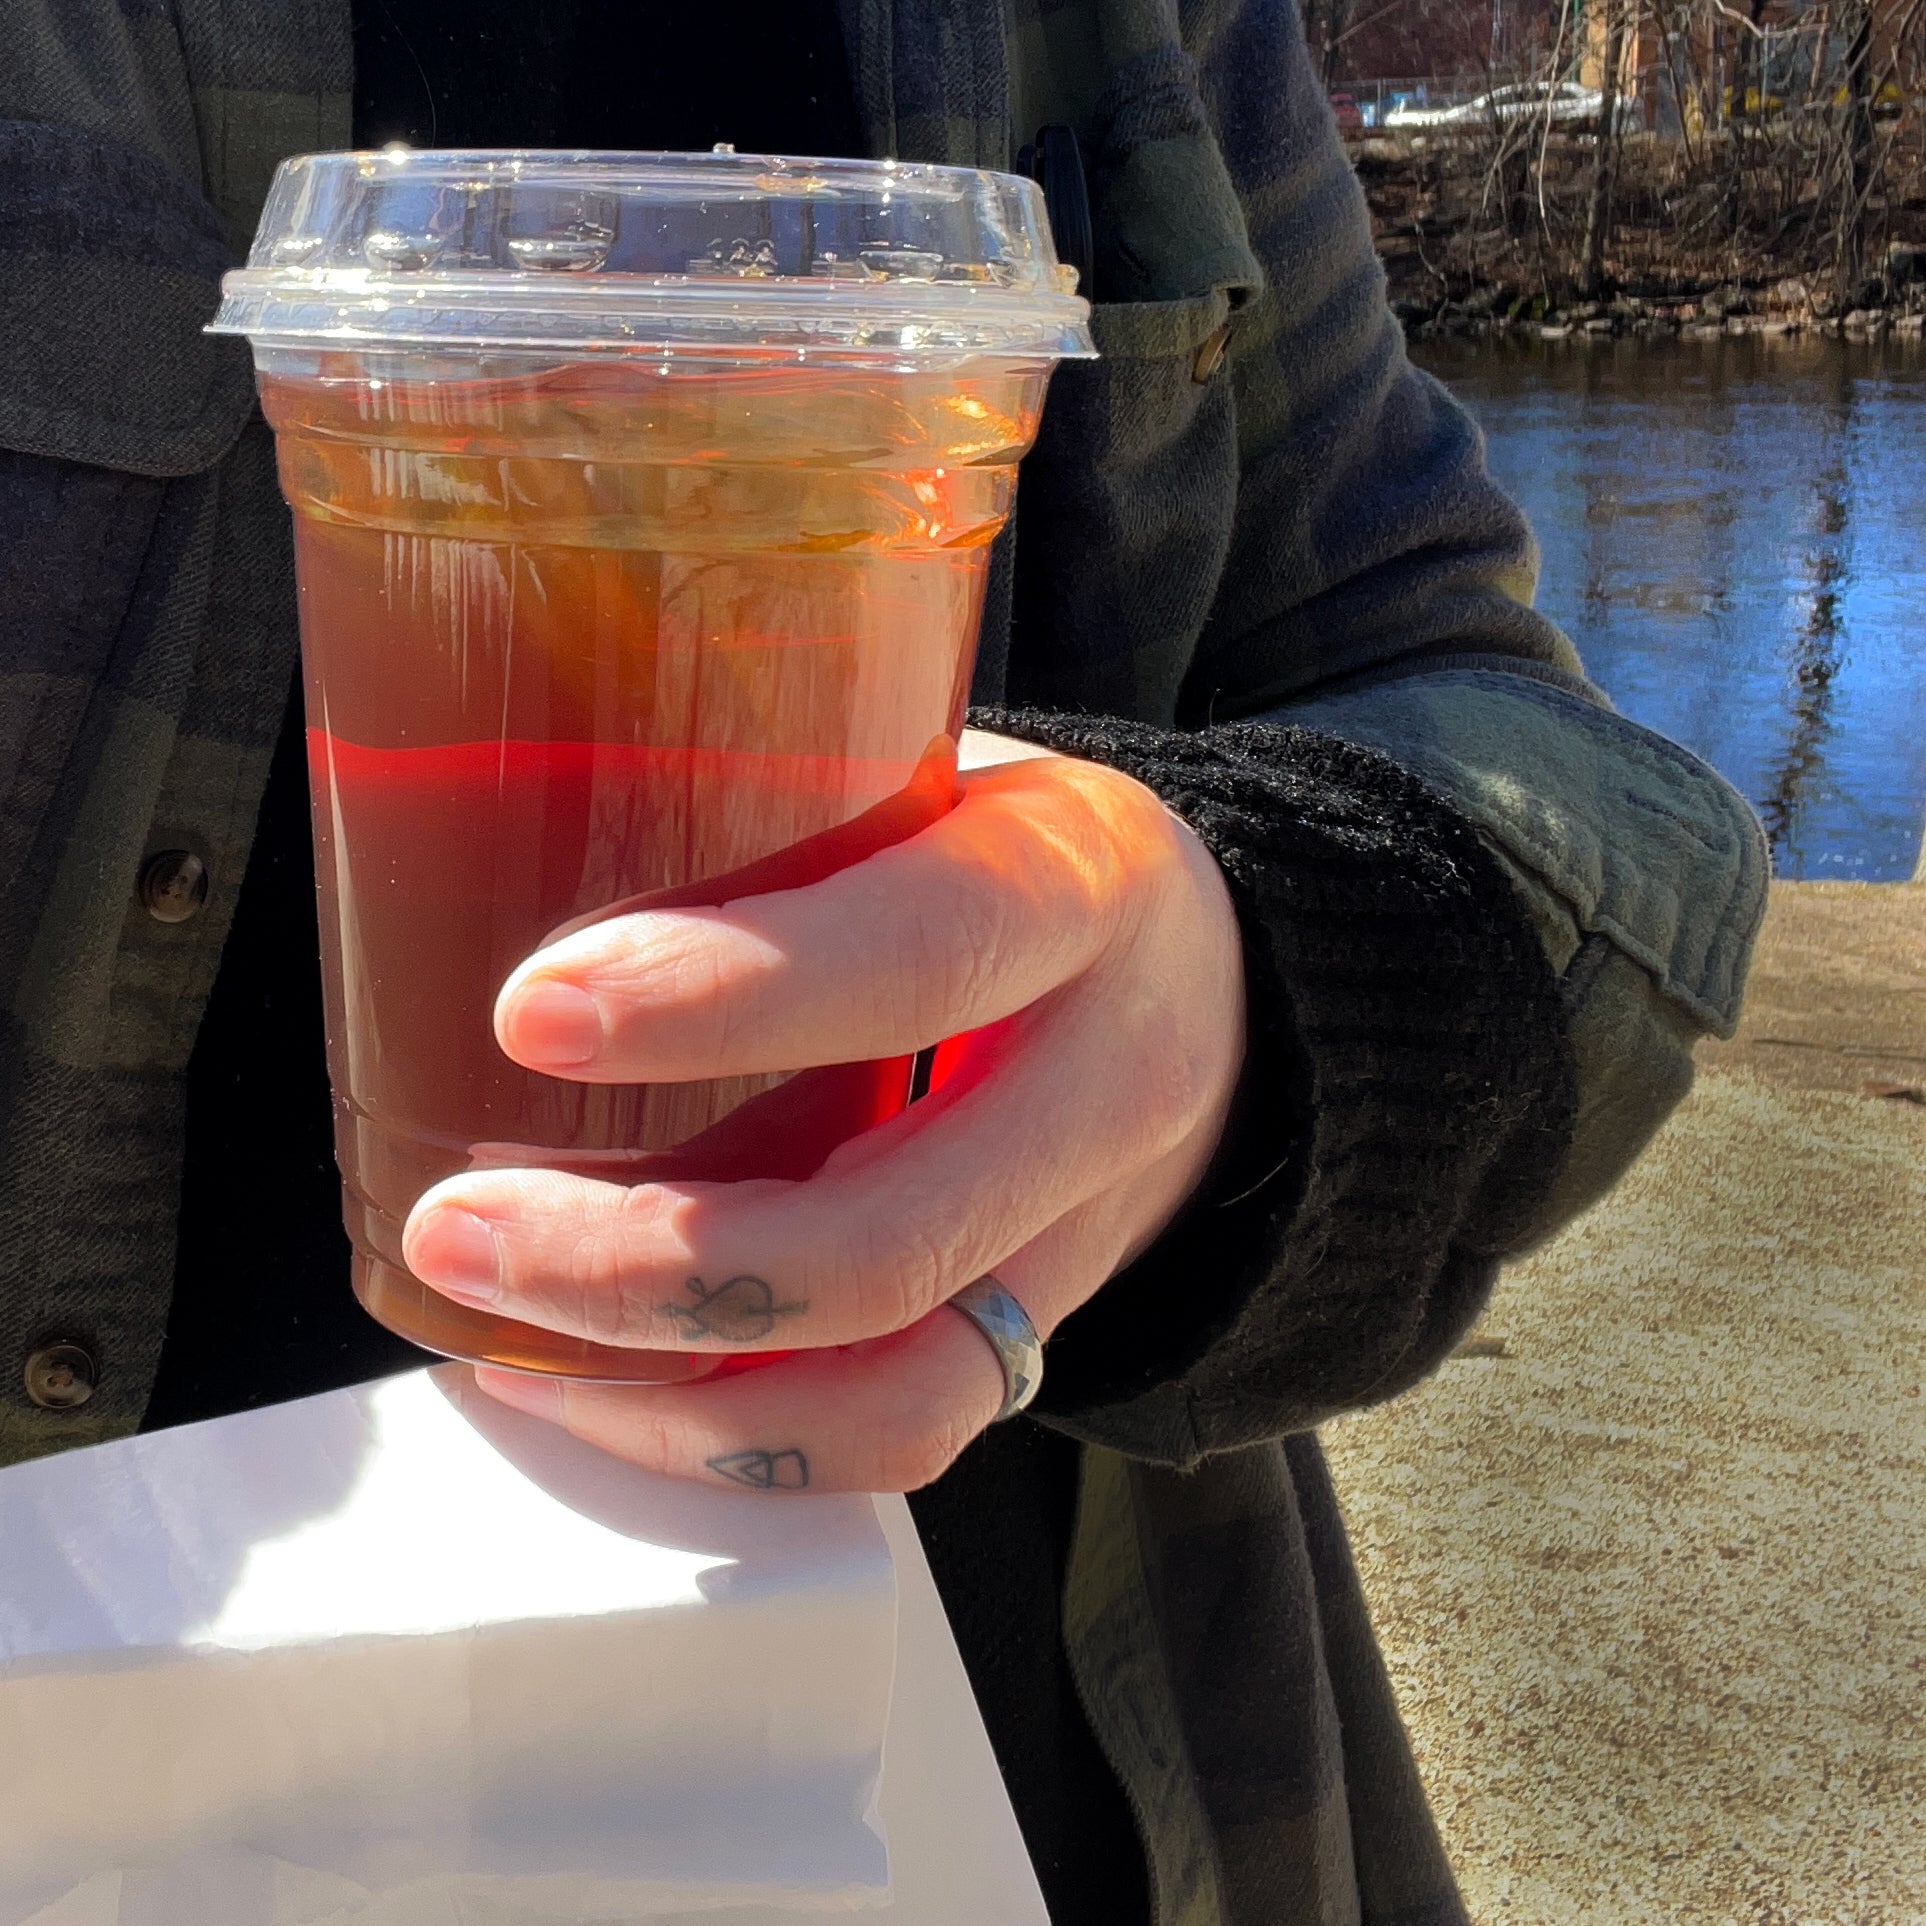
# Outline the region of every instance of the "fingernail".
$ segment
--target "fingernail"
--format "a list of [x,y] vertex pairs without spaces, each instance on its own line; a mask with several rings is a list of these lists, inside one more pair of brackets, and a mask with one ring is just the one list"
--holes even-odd
[[589,1063],[601,1054],[607,1039],[601,1009],[593,995],[560,980],[536,978],[518,989],[506,1002],[501,1016],[502,1040],[510,1055],[530,1068],[574,1067]]
[[417,1276],[447,1297],[475,1306],[494,1306],[503,1296],[501,1246],[492,1225],[469,1212],[448,1205],[430,1210],[408,1238],[408,1264]]
[[475,1384],[488,1396],[517,1410],[550,1422],[559,1423],[562,1418],[562,1394],[560,1384],[552,1378],[521,1372],[478,1367],[474,1372]]

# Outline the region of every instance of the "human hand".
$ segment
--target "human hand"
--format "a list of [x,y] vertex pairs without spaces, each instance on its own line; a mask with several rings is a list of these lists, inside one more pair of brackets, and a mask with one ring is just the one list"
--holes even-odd
[[[588,1082],[680,1081],[905,1055],[946,1038],[975,1033],[955,1074],[919,1105],[841,1146],[808,1180],[618,1185],[550,1170],[475,1171],[444,1181],[415,1205],[403,1247],[414,1273],[456,1300],[604,1344],[655,1350],[787,1354],[758,1369],[674,1384],[612,1386],[478,1369],[479,1388],[650,1470],[777,1488],[909,1490],[936,1478],[1002,1406],[1002,1371],[987,1341],[945,1301],[987,1271],[1018,1299],[1044,1336],[1159,1234],[1199,1180],[1219,1140],[1243,1052],[1243,981],[1236,915],[1214,858],[1147,788],[1110,769],[972,733],[957,808],[927,830],[811,886],[701,909],[618,914],[535,953],[505,984],[496,1007],[497,1040],[519,1064]],[[738,1320],[689,1318],[694,1279],[740,1280],[769,1314]]]

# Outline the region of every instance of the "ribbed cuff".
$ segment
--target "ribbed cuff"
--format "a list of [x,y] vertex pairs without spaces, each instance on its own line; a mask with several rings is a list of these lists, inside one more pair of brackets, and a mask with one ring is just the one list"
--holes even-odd
[[1094,1441],[1173,1463],[1301,1428],[1404,1387],[1437,1363],[1475,1316],[1501,1256],[1518,1242],[1569,1141],[1575,1090],[1556,983],[1515,893],[1468,823],[1394,761],[1333,736],[1242,722],[1186,733],[1096,717],[999,710],[973,713],[973,724],[1116,768],[1149,786],[1195,831],[1221,864],[1241,922],[1249,1013],[1247,1058],[1226,1139],[1200,1191],[1157,1243],[1062,1325],[1052,1341],[1038,1416]]

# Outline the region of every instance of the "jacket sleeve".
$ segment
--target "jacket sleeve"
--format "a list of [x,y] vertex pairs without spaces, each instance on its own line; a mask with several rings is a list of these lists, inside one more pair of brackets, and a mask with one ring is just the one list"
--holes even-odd
[[1531,608],[1537,555],[1521,515],[1487,474],[1479,431],[1436,381],[1411,366],[1386,303],[1363,198],[1316,82],[1295,10],[1268,0],[1197,0],[1183,9],[1183,33],[1264,277],[1230,334],[1240,471],[1231,549],[1169,733],[1031,713],[985,721],[1134,772],[1191,822],[1224,865],[1243,920],[1254,1045],[1220,1163],[1178,1224],[1058,1332],[1040,1415],[1090,1441],[1175,1464],[1304,1427],[1407,1386],[1439,1363],[1477,1314],[1501,1261],[1546,1236],[1609,1189],[1689,1085],[1695,1037],[1731,1031],[1768,875],[1763,839],[1746,803],[1702,761],[1613,713],[1557,630]]
[[1270,0],[1188,0],[1181,25],[1265,281],[1230,334],[1241,473],[1231,552],[1186,681],[1182,711],[1189,720],[1262,717],[1336,735],[1393,758],[1471,824],[1512,880],[1565,995],[1580,1082],[1573,1154],[1536,1229],[1542,1236],[1608,1188],[1688,1085],[1691,1040],[1731,1032],[1770,871],[1763,838],[1748,804],[1700,759],[1614,713],[1561,633],[1532,608],[1538,553],[1522,515],[1487,473],[1481,434],[1438,382],[1412,366],[1385,297],[1364,198],[1319,87],[1295,7]]

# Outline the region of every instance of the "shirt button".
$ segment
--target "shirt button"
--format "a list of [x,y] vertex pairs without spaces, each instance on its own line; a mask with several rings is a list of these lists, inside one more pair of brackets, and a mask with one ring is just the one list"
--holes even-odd
[[208,871],[200,858],[188,850],[166,850],[148,857],[140,872],[138,891],[141,902],[155,921],[174,925],[188,920],[200,910],[208,898]]
[[1193,361],[1192,374],[1193,381],[1201,384],[1209,381],[1224,361],[1230,337],[1231,324],[1227,321],[1210,335],[1198,348]]
[[22,1376],[28,1398],[35,1406],[48,1411],[67,1411],[83,1405],[93,1396],[99,1376],[95,1356],[85,1347],[74,1342],[55,1341],[36,1348],[26,1359]]

